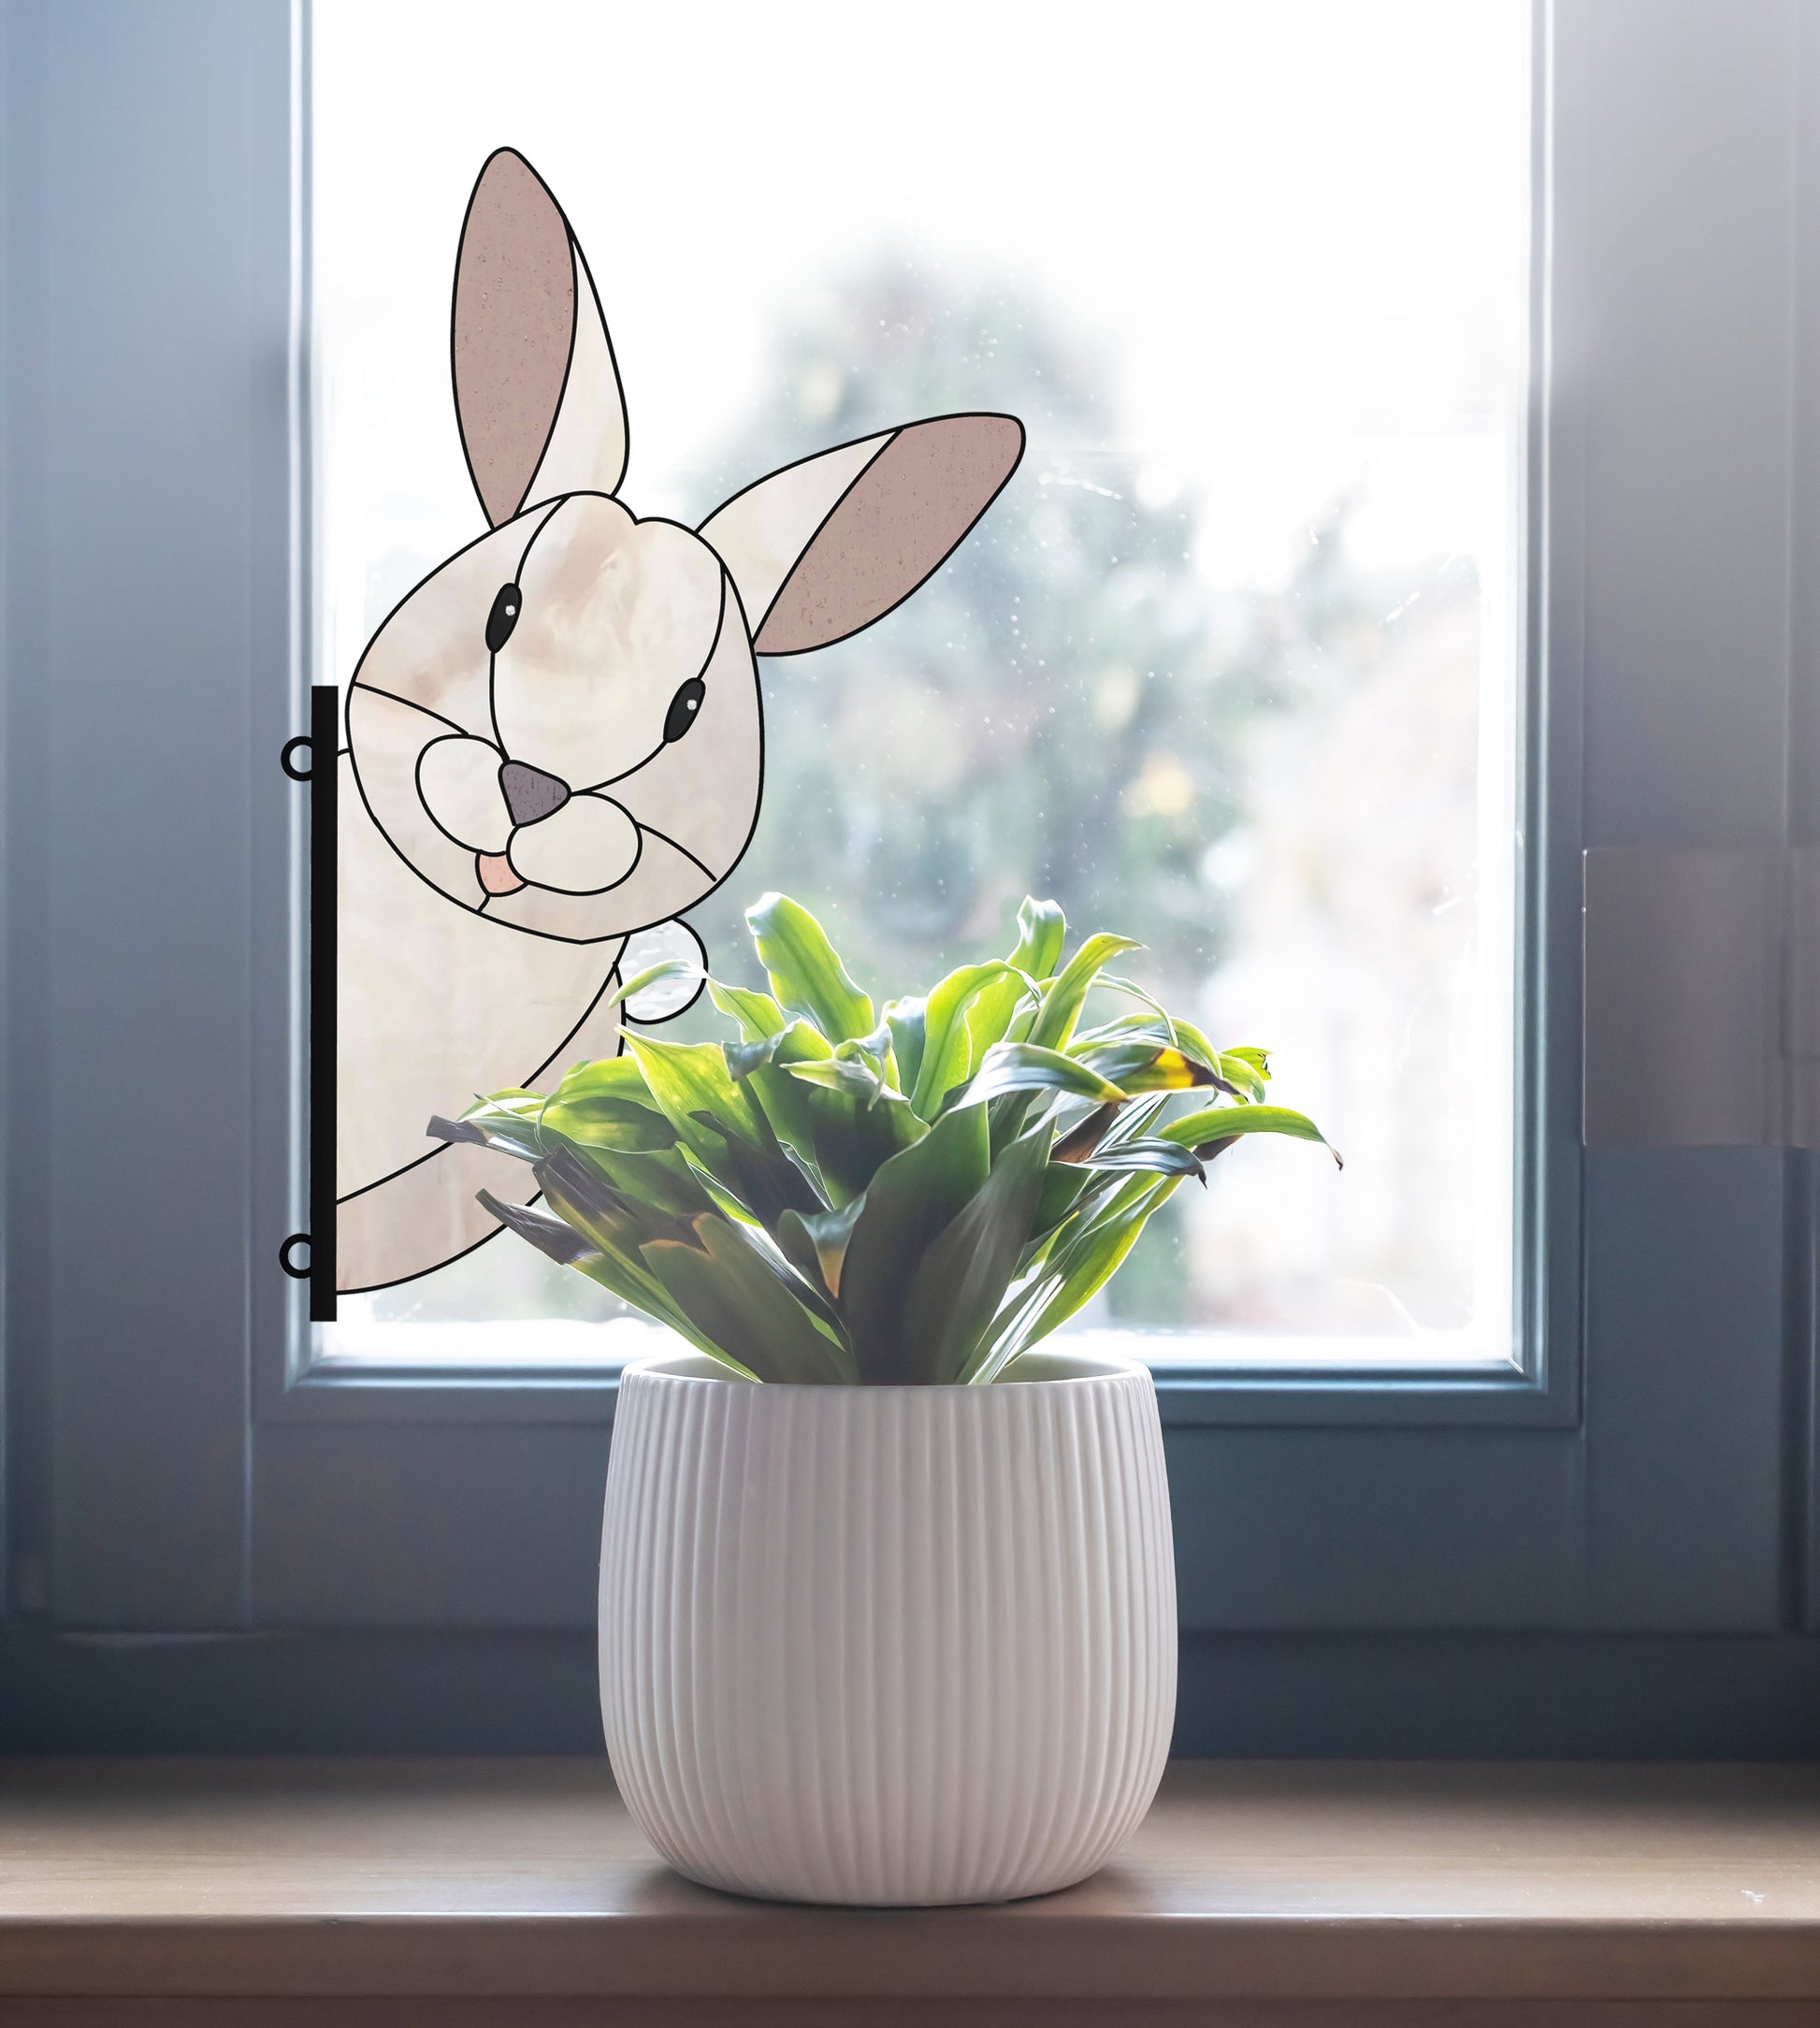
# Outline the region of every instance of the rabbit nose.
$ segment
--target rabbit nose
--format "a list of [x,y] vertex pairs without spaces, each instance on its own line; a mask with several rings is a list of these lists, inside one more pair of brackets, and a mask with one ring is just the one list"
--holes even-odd
[[569,801],[571,792],[567,785],[556,776],[523,762],[508,761],[499,770],[499,784],[513,823],[520,826],[534,824],[554,814]]

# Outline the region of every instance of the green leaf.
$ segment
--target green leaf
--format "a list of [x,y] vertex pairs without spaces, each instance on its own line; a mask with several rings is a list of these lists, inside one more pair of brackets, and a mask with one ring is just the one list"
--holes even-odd
[[720,1045],[672,1043],[628,1034],[626,1042],[652,1094],[679,1138],[700,1157],[712,1163],[718,1139],[734,1135],[755,1147],[764,1147],[772,1138],[759,1110],[743,1085],[732,1078]]
[[915,1115],[906,1101],[890,1093],[872,1104],[845,1092],[811,1091],[810,1118],[817,1170],[831,1205],[838,1209],[866,1190],[882,1165],[924,1138],[929,1130]]
[[622,1004],[649,986],[663,980],[685,977],[698,980],[705,977],[697,962],[680,959],[660,960],[623,981],[619,987],[602,1005],[602,1011]]
[[[721,1358],[721,1350],[694,1327],[645,1266],[637,1249],[642,1239],[687,1230],[670,1220],[641,1217],[641,1207],[617,1200],[563,1151],[535,1171],[546,1200],[558,1214],[565,1228],[583,1237],[592,1250],[571,1258],[566,1262],[624,1300],[680,1333],[702,1351]],[[484,1191],[479,1195],[487,1208],[545,1252],[547,1234],[514,1209],[510,1215]]]
[[660,1113],[610,1100],[595,1101],[584,1108],[572,1108],[557,1097],[544,1109],[539,1123],[546,1144],[554,1138],[581,1150],[651,1152],[674,1147],[677,1136]]
[[592,1154],[608,1149],[630,1152],[664,1150],[673,1146],[675,1136],[653,1100],[634,1062],[616,1057],[573,1066],[548,1099],[527,1093],[505,1093],[475,1105],[460,1123],[431,1123],[443,1138],[477,1139],[532,1162],[565,1145]]
[[618,1254],[598,1254],[574,1264],[576,1270],[680,1338],[740,1379],[755,1382],[758,1376],[701,1333],[673,1301],[659,1282],[640,1262],[635,1269]]
[[706,1201],[703,1210],[717,1210],[729,1220],[757,1226],[761,1224],[758,1214],[686,1148],[677,1150]]
[[913,1109],[924,1120],[933,1120],[948,1092],[965,1082],[977,1065],[967,1016],[984,990],[1008,982],[1015,987],[1011,1006],[1031,988],[1031,982],[1000,960],[960,968],[947,976],[928,994],[924,1013],[924,1044],[910,1102]]
[[1069,1053],[1131,1094],[1180,1091],[1205,1086],[1230,1091],[1235,1089],[1210,1066],[1175,1048],[1146,1038],[1085,1045],[1077,1041]]
[[1162,1137],[1193,1149],[1204,1157],[1235,1137],[1252,1132],[1289,1136],[1327,1146],[1337,1166],[1344,1167],[1342,1159],[1311,1120],[1291,1108],[1264,1105],[1239,1105],[1204,1109],[1173,1122],[1161,1130]]
[[761,1044],[729,1046],[729,1051],[749,1048],[743,1082],[755,1095],[773,1134],[816,1180],[828,1202],[839,1208],[863,1190],[878,1165],[919,1137],[924,1130],[903,1098],[868,1080],[864,1065],[848,1061],[831,1079],[838,1089],[821,1090],[793,1074],[802,1065],[832,1062],[829,1043],[811,1023],[799,1020]]
[[902,1383],[917,1378],[917,1349],[904,1340],[907,1293],[929,1246],[988,1179],[989,1137],[985,1108],[969,1107],[948,1112],[918,1141],[881,1165],[871,1180],[849,1236],[841,1272],[841,1301],[862,1383]]
[[[665,1217],[691,1218],[708,1208],[709,1201],[680,1144],[660,1150],[628,1152],[591,1147],[566,1150],[623,1198]],[[552,1149],[552,1159],[563,1150]]]
[[737,1081],[746,1079],[755,1071],[771,1064],[774,1059],[779,1039],[776,1034],[747,1042],[721,1044],[722,1052],[730,1076]]
[[654,1240],[641,1249],[647,1267],[697,1331],[765,1383],[830,1383],[846,1379],[839,1351],[816,1326],[806,1311],[729,1224],[705,1216],[694,1223],[694,1244],[681,1239]]
[[810,1171],[818,1176],[815,1126],[818,1095],[787,1074],[795,1063],[827,1059],[831,1053],[830,1045],[811,1022],[796,1019],[776,1033],[751,1044],[724,1046],[730,1074],[748,1086],[776,1138]]
[[891,1031],[888,1021],[882,1021],[869,1036],[842,1042],[835,1046],[833,1053],[837,1060],[862,1062],[870,1067],[884,1085],[903,1095]]
[[1025,1039],[1039,1005],[1036,981],[1014,974],[983,987],[965,1014],[968,1048],[967,1075],[976,1070],[988,1050],[996,1043]]
[[773,1137],[761,1147],[755,1147],[735,1135],[718,1138],[718,1146],[702,1155],[687,1150],[692,1167],[704,1174],[749,1211],[754,1221],[773,1232],[786,1210],[816,1211],[824,1207],[812,1183]]
[[1165,1108],[1169,1098],[1167,1094],[1151,1094],[1122,1105],[1105,1102],[1090,1112],[1058,1142],[1052,1153],[1052,1162],[1076,1165],[1090,1159],[1096,1150],[1135,1137]]
[[535,1162],[546,1152],[538,1123],[545,1102],[535,1094],[509,1091],[477,1101],[456,1122],[432,1115],[426,1128],[426,1137],[451,1143],[469,1143],[488,1147],[519,1159]]
[[573,1074],[566,1078],[542,1110],[539,1124],[547,1142],[552,1137],[581,1150],[634,1152],[657,1152],[675,1146],[676,1132],[647,1096],[643,1102],[580,1089]]
[[[1004,975],[982,986],[964,1013],[969,1047],[966,1076],[976,1070],[987,1050],[996,1042],[1026,1039],[1038,1011],[1041,984],[1052,976],[1065,942],[1065,918],[1057,903],[1027,897],[1018,912],[1018,941],[1009,956]],[[949,1086],[960,1079],[949,1076]]]
[[1148,1171],[1162,1175],[1205,1178],[1205,1164],[1194,1150],[1159,1137],[1138,1137],[1101,1148],[1071,1166],[1092,1172],[1118,1173]]
[[1048,1270],[995,1333],[991,1354],[974,1377],[976,1383],[990,1382],[1012,1357],[1058,1327],[1095,1295],[1127,1256],[1148,1220],[1174,1190],[1178,1178],[1134,1179],[1123,1184],[1107,1208],[1086,1219],[1050,1256]]
[[1243,1088],[1248,1084],[1240,1066],[1250,1073],[1250,1096],[1261,1100],[1264,1095],[1264,1086],[1271,1080],[1268,1052],[1261,1049],[1246,1047],[1229,1049],[1221,1053],[1219,1065],[1223,1073]]
[[818,1030],[807,1021],[795,1020],[777,1030],[751,1040],[720,1045],[730,1075],[738,1081],[773,1064],[787,1065],[796,1063],[831,1060],[834,1052]]
[[927,1250],[909,1285],[903,1336],[930,1383],[949,1383],[966,1379],[1030,1240],[1041,1196],[1051,1136],[1047,1124],[1015,1142],[993,1165],[985,1182]]
[[649,1196],[622,1192],[570,1150],[557,1149],[533,1169],[540,1187],[552,1210],[599,1251],[636,1257],[639,1247],[648,1239],[677,1236],[686,1229],[686,1220],[656,1204]]
[[800,1062],[786,1066],[787,1075],[802,1082],[845,1094],[869,1108],[893,1095],[871,1065],[854,1058],[831,1057],[823,1060]]
[[787,1023],[787,1017],[770,995],[745,989],[725,985],[710,978],[708,985],[710,999],[719,1012],[739,1024],[744,1041],[750,1043],[781,1032]]
[[1061,959],[1066,934],[1065,917],[1058,903],[1026,897],[1018,913],[1018,942],[1010,958],[1011,965],[1040,983],[1052,977]]
[[562,1076],[552,1097],[580,1108],[596,1102],[636,1106],[657,1114],[661,1109],[646,1082],[642,1068],[633,1056],[623,1053],[574,1065]]
[[535,1208],[497,1198],[489,1190],[476,1192],[477,1200],[502,1224],[556,1263],[566,1267],[580,1267],[586,1261],[599,1257],[599,1250],[564,1220]]
[[1120,952],[1142,948],[1135,940],[1101,932],[1087,939],[1060,973],[1047,982],[1030,1038],[1033,1043],[1060,1050],[1071,1036],[1089,989],[1104,965]]
[[[1178,1157],[1194,1152],[1141,1132],[1167,1106],[1166,1094],[1154,1094],[1124,1106],[1113,1125],[1081,1152],[1063,1158],[1062,1149],[1082,1131],[1077,1129],[1054,1149],[1046,1177],[1036,1228],[1039,1235],[1052,1235],[1065,1218],[1077,1211],[1087,1218],[1105,1206],[1128,1175],[1140,1171],[1205,1177],[1205,1165],[1198,1156],[1185,1164]],[[1126,1150],[1138,1149],[1142,1152],[1127,1162]],[[1084,1125],[1099,1121],[1097,1112]]]
[[1177,1033],[1179,1023],[1156,994],[1134,980],[1122,978],[1115,971],[1103,971],[1093,984],[1121,993],[1131,993],[1132,1000],[1140,1000],[1150,1009],[1172,1050],[1181,1048],[1181,1037]]
[[1152,1123],[1167,1109],[1170,1095],[1166,1094],[1148,1094],[1132,1101],[1119,1110],[1111,1125],[1102,1137],[1099,1145],[1104,1148],[1135,1137],[1147,1132]]
[[[792,1298],[811,1313],[825,1336],[831,1337],[845,1354],[845,1338],[840,1314],[816,1262],[804,1268],[793,1257],[792,1249],[780,1244],[774,1231],[757,1222],[730,1193],[721,1190],[716,1194],[720,1201],[691,1224],[700,1239],[724,1220],[735,1228],[735,1235],[765,1269],[780,1282]],[[776,1226],[799,1224],[803,1214],[794,1207],[779,1215]]]
[[1052,1159],[1059,1164],[1074,1164],[1085,1161],[1099,1145],[1117,1119],[1120,1108],[1119,1101],[1108,1101],[1099,1105],[1082,1118],[1055,1147]]
[[1261,1073],[1246,1059],[1231,1051],[1223,1051],[1209,1059],[1216,1064],[1221,1075],[1242,1101],[1249,1103],[1264,1102],[1265,1096],[1266,1074]]
[[778,1003],[787,1012],[811,1020],[832,1043],[865,1036],[876,1025],[872,1001],[848,976],[817,921],[804,907],[780,894],[770,892],[746,912],[746,920]]
[[1054,1092],[1106,1103],[1120,1102],[1129,1094],[1088,1065],[1058,1050],[1028,1043],[997,1044],[988,1051],[979,1070],[959,1095],[957,1105],[969,1108],[1008,1094],[1030,1092]]
[[913,1092],[918,1077],[926,1044],[926,1001],[922,996],[899,998],[886,1005],[885,1019],[892,1037],[893,1052],[899,1066],[898,1088],[908,1095]]
[[854,1224],[865,1203],[860,1195],[840,1210],[816,1213],[787,1212],[780,1222],[777,1238],[785,1253],[804,1276],[816,1275],[830,1296],[838,1298],[846,1249]]
[[1076,1163],[1060,1163],[1052,1158],[1046,1170],[1037,1211],[1032,1230],[1039,1237],[1052,1233],[1076,1209],[1082,1198],[1095,1184],[1094,1172]]
[[[1196,1025],[1178,1016],[1172,1021],[1176,1046],[1216,1071],[1219,1088],[1247,1102],[1263,1100],[1269,1073],[1258,1069],[1256,1060],[1264,1052],[1219,1050]],[[1160,1044],[1165,1039],[1157,1024],[1141,1017],[1133,1017],[1076,1036],[1073,1051],[1098,1065],[1097,1047],[1103,1043],[1135,1040],[1146,1034]]]

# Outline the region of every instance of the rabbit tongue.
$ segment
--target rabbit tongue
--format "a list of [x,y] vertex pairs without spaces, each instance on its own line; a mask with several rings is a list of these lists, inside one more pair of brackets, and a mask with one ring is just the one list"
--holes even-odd
[[482,853],[476,854],[476,873],[481,884],[489,896],[500,896],[515,892],[526,885],[525,881],[516,874],[506,854]]

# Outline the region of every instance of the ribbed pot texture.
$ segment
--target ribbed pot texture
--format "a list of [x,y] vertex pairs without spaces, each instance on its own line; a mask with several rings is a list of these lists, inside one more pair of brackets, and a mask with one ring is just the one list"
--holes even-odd
[[1154,1385],[1144,1368],[1051,1353],[1018,1361],[1019,1379],[983,1387],[765,1386],[717,1378],[708,1361],[686,1353],[628,1369],[619,1389],[607,1485],[599,1594],[600,1694],[609,1756],[627,1806],[665,1859],[698,1882],[762,1897],[863,1905],[932,1905],[1008,1899],[1065,1887],[1098,1869],[1146,1814],[1163,1769],[1173,1721],[1177,1659],[1174,1573],[1167,1490]]

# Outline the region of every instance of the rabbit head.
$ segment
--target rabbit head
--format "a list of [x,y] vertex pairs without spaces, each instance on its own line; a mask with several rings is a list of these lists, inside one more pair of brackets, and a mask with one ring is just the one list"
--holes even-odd
[[757,821],[764,751],[755,655],[789,656],[842,640],[889,612],[939,567],[1012,475],[1024,442],[1017,420],[994,413],[943,416],[824,451],[758,480],[693,530],[667,519],[640,519],[617,499],[628,446],[617,367],[587,266],[556,201],[521,155],[501,149],[484,167],[469,203],[456,263],[451,352],[463,451],[490,530],[426,579],[396,608],[368,646],[349,691],[347,731],[358,789],[374,821],[407,864],[449,901],[517,931],[580,943],[619,937],[690,908],[732,872]]

